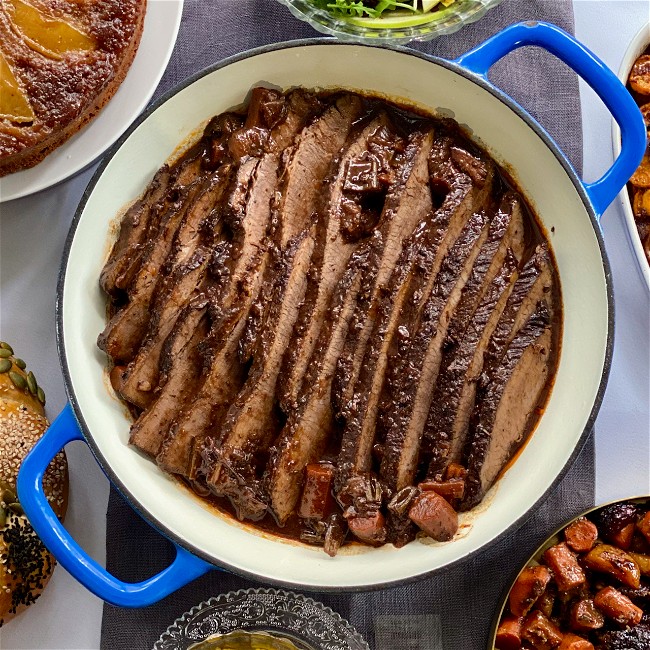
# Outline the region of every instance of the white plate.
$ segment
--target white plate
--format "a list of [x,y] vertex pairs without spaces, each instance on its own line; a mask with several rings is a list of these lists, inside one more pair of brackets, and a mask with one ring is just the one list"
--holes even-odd
[[149,102],[169,62],[179,29],[184,0],[148,0],[142,39],[130,70],[114,96],[100,113],[98,117],[49,155],[35,167],[11,174],[0,179],[0,203],[32,194],[61,182],[89,166],[114,143]]
[[[650,269],[636,225],[628,190],[624,188],[620,194],[628,235],[641,273],[645,280],[648,289],[650,289]],[[650,44],[650,22],[641,28],[630,44],[624,56],[618,72],[618,78],[626,85],[629,73],[635,61]],[[621,150],[621,138],[620,129],[615,121],[613,121],[613,142],[614,154],[617,158]]]

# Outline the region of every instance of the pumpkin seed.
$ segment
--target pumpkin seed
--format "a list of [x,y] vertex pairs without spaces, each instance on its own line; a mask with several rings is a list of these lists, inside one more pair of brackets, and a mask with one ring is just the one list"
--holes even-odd
[[0,342],[0,348],[2,348],[7,350],[11,353],[9,354],[13,354],[13,349],[8,343],[4,342]]
[[37,389],[37,397],[39,401],[40,401],[43,406],[46,402],[46,398],[43,390],[40,386]]
[[17,501],[17,497],[15,493],[9,488],[4,488],[0,494],[0,501],[7,505],[8,505]]
[[14,371],[9,371],[9,377],[13,383],[18,389],[23,390],[27,387],[27,382],[24,376]]
[[16,502],[11,504],[7,507],[10,511],[19,516],[20,516],[24,515],[24,511],[20,503]]
[[38,387],[37,384],[34,374],[30,371],[27,376],[27,385],[29,390],[32,395],[36,396]]
[[19,358],[15,358],[14,362],[19,368],[23,370],[26,368],[26,364],[25,361]]
[[0,348],[0,358],[7,358],[11,356],[11,352],[9,350],[2,348]]
[[12,367],[12,363],[11,360],[7,359],[0,359],[0,373],[5,373],[9,371]]

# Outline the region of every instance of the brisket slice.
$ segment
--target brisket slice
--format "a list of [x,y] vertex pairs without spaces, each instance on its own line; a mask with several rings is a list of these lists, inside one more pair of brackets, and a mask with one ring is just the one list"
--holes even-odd
[[98,339],[98,346],[116,361],[128,362],[133,359],[148,329],[150,309],[156,288],[161,276],[160,271],[171,250],[175,234],[187,212],[193,205],[200,193],[201,183],[197,182],[182,192],[179,200],[170,207],[166,215],[162,218],[158,236],[148,242],[143,253],[140,268],[129,290],[129,301],[125,306],[115,313]]
[[[387,119],[384,114],[369,123],[347,143],[346,148],[336,164],[336,171],[329,183],[328,205],[324,208],[324,216],[317,240],[304,303],[301,308],[292,343],[284,357],[279,389],[281,405],[286,412],[294,406],[332,296],[337,283],[341,277],[358,242],[353,238],[347,237],[342,225],[346,204],[350,199],[345,187],[355,162],[368,155],[370,139],[387,126]],[[339,150],[344,144],[339,137],[336,141]],[[344,135],[349,133],[349,126]]]
[[[496,213],[492,219],[486,242],[482,246],[449,327],[439,374],[422,442],[421,458],[433,453],[435,458],[431,463],[431,471],[444,459],[453,463],[461,451],[469,416],[473,408],[476,367],[482,368],[483,352],[502,312],[516,277],[514,273],[524,255],[525,245],[524,223],[521,203],[515,195],[506,192]],[[468,373],[468,367],[473,364],[473,371]],[[501,297],[505,289],[507,294]],[[469,329],[468,336],[463,336]]]
[[178,234],[174,247],[173,259],[168,262],[169,269],[156,292],[151,311],[148,335],[122,377],[120,393],[123,398],[141,408],[145,408],[152,400],[152,391],[158,384],[160,352],[164,342],[174,326],[179,314],[200,291],[205,280],[211,256],[211,249],[220,237],[222,229],[222,219],[210,222],[204,246],[199,233],[209,214],[223,195],[228,178],[217,178],[206,189],[188,215]]
[[522,445],[529,424],[536,416],[535,412],[543,392],[548,374],[552,342],[550,316],[546,303],[542,301],[528,321],[511,340],[498,367],[490,373],[487,385],[473,415],[465,450],[467,472],[465,496],[462,503],[462,509],[467,510],[478,504],[515,452]]
[[470,218],[474,208],[478,208],[489,199],[493,175],[492,169],[478,186],[464,173],[457,170],[451,161],[449,140],[445,135],[435,141],[430,158],[434,160],[434,182],[445,182],[447,194],[438,210],[433,214],[424,218],[416,231],[405,244],[390,281],[390,290],[381,292],[376,312],[376,317],[352,398],[342,412],[345,425],[336,479],[337,489],[341,491],[353,473],[368,470],[371,463],[370,451],[376,439],[377,418],[390,357],[395,354],[398,341],[417,329],[423,306],[434,285],[443,260]]
[[121,220],[119,236],[103,269],[100,278],[100,285],[109,295],[116,296],[128,289],[141,265],[147,242],[156,237],[160,224],[161,217],[176,199],[179,192],[199,178],[205,168],[212,171],[228,161],[226,153],[225,143],[234,130],[241,126],[244,117],[233,113],[225,113],[212,119],[206,127],[201,139],[170,166],[164,165],[157,173],[143,196],[132,205]]
[[130,283],[136,270],[135,265],[145,241],[152,214],[158,210],[158,205],[167,191],[171,180],[171,172],[168,166],[164,165],[155,175],[142,197],[130,206],[121,221],[119,234],[100,276],[100,285],[107,294],[114,295]]
[[227,291],[221,293],[219,300],[211,299],[211,304],[218,307],[218,316],[213,323],[208,339],[203,346],[208,351],[205,367],[198,389],[188,407],[182,411],[164,434],[163,443],[157,457],[158,465],[168,472],[187,476],[190,470],[192,451],[196,439],[203,440],[210,432],[217,430],[227,410],[243,384],[244,370],[237,352],[240,339],[244,330],[248,313],[259,291],[265,266],[269,257],[267,249],[261,244],[255,255],[246,258],[248,266],[236,272],[237,280],[229,284]]
[[207,431],[220,423],[229,405],[233,400],[242,386],[245,374],[237,354],[237,344],[245,323],[245,318],[239,314],[231,320],[232,327],[229,331],[222,325],[220,332],[225,338],[216,342],[214,332],[210,338],[209,344],[214,350],[208,369],[199,380],[200,388],[188,408],[178,414],[166,431],[156,458],[158,465],[166,472],[188,476],[194,447],[197,436],[205,437]]
[[449,322],[460,299],[462,290],[470,276],[473,265],[488,234],[489,223],[482,212],[473,215],[443,262],[435,287],[426,302],[418,329],[399,342],[386,387],[386,408],[382,409],[385,415],[382,422],[386,435],[381,466],[381,478],[391,491],[398,491],[414,482],[421,440],[442,356],[442,348]]
[[[200,377],[202,366],[202,357],[200,346],[208,331],[208,321],[205,308],[188,306],[185,311],[191,311],[193,317],[198,317],[198,321],[184,345],[179,350],[167,350],[162,352],[168,380],[160,390],[154,393],[155,398],[148,408],[136,419],[131,428],[129,442],[147,455],[155,457],[158,453],[163,440],[163,434],[169,428],[169,424],[178,413],[180,406],[192,392]],[[189,319],[184,318],[176,324],[175,330],[183,327]],[[173,339],[176,332],[172,332],[169,338]],[[173,348],[169,343],[166,348]]]
[[289,418],[272,452],[267,468],[267,488],[271,507],[277,520],[283,525],[293,511],[301,495],[305,467],[310,463],[319,461],[333,432],[333,416],[331,404],[331,386],[338,358],[340,354],[364,275],[364,271],[372,264],[370,257],[375,247],[368,242],[355,253],[337,287],[328,316],[321,329],[318,341],[312,354],[304,385],[306,389],[302,392],[297,407],[290,413]]
[[256,358],[246,383],[228,411],[219,437],[221,444],[213,467],[208,478],[208,486],[217,495],[229,497],[237,509],[240,517],[255,519],[266,512],[267,506],[264,500],[251,497],[251,491],[257,483],[254,455],[271,444],[277,432],[278,426],[275,410],[275,391],[282,356],[290,341],[300,305],[304,297],[307,281],[307,274],[314,245],[314,225],[291,243],[283,256],[284,268],[277,283],[268,324],[263,333],[262,349],[265,356]]
[[[303,130],[296,139],[295,144],[283,154],[285,159],[278,189],[274,201],[272,237],[278,256],[285,250],[289,242],[305,229],[315,217],[326,212],[330,194],[327,190],[327,182],[330,171],[355,122],[361,113],[361,103],[358,98],[344,94],[318,118]],[[260,351],[256,350],[268,313],[269,297],[273,290],[274,270],[270,267],[260,297],[253,309],[243,336],[240,351],[242,361],[247,362]]]
[[375,276],[368,279],[368,286],[359,300],[337,368],[333,388],[335,408],[338,413],[343,413],[350,402],[361,368],[367,342],[371,334],[378,302],[389,281],[400,256],[405,242],[432,210],[432,200],[429,185],[428,159],[433,145],[433,131],[422,134],[416,133],[409,139],[402,165],[397,171],[397,177],[386,197],[378,228],[382,235],[380,240],[382,247],[379,264]]
[[490,372],[499,365],[507,347],[517,332],[527,321],[536,309],[539,301],[545,298],[549,307],[553,309],[553,268],[547,245],[544,243],[537,246],[533,254],[521,270],[505,307],[488,345],[484,359],[485,377],[481,377],[479,384],[484,385]]
[[523,211],[521,201],[513,192],[507,192],[502,198],[492,221],[488,237],[476,261],[470,278],[464,289],[460,302],[449,327],[447,346],[455,344],[461,339],[468,324],[483,295],[501,267],[509,249],[518,261],[523,259],[526,247],[526,240]]
[[442,480],[446,466],[450,463],[460,463],[470,419],[475,403],[477,382],[483,367],[483,355],[518,276],[518,259],[508,250],[502,267],[491,282],[469,325],[466,329],[463,338],[444,355],[441,369],[433,396],[422,443],[421,460],[430,464],[426,477]]

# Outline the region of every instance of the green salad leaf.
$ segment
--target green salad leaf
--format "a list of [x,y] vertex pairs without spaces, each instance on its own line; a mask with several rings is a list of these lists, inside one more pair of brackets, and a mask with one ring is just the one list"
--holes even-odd
[[384,12],[397,9],[405,9],[415,13],[420,11],[413,3],[401,2],[398,0],[312,0],[315,5],[319,8],[331,11],[332,13],[347,17],[366,17],[377,18],[381,16]]

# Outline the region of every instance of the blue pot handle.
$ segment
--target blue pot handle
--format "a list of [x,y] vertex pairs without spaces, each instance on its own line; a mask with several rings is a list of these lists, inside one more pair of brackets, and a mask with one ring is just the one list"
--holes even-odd
[[625,185],[640,163],[646,149],[646,128],[638,107],[624,86],[612,71],[590,51],[571,36],[556,26],[541,22],[525,22],[512,25],[461,56],[455,62],[472,72],[486,79],[491,66],[510,52],[523,46],[539,46],[553,54],[581,76],[596,93],[607,107],[620,127],[622,140],[621,153],[609,170],[597,181],[583,184],[597,215],[600,217]]
[[24,510],[34,529],[48,549],[66,570],[95,595],[114,605],[125,607],[143,607],[157,602],[215,567],[176,545],[176,556],[172,564],[158,574],[142,582],[136,583],[125,583],[115,578],[82,550],[59,521],[49,504],[43,490],[43,475],[52,459],[69,442],[79,440],[85,441],[69,403],[21,464],[17,482],[18,497]]

